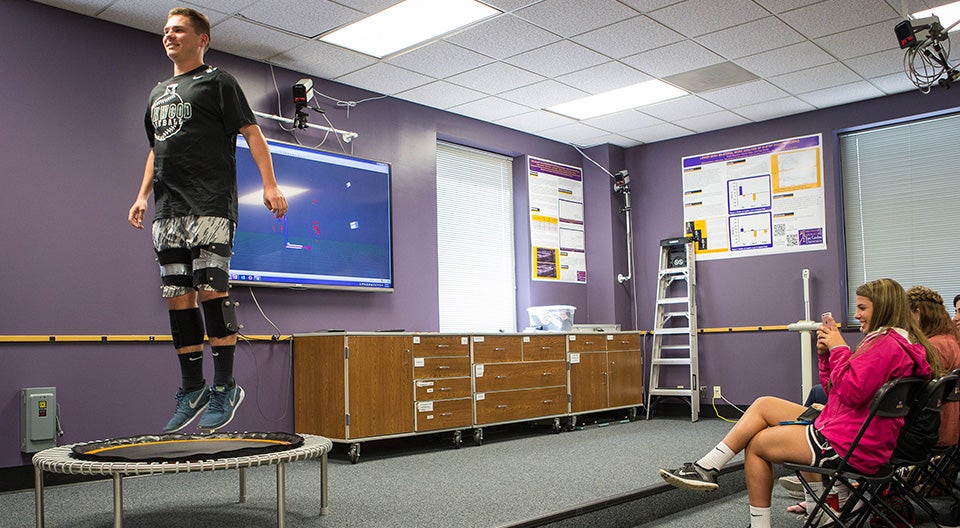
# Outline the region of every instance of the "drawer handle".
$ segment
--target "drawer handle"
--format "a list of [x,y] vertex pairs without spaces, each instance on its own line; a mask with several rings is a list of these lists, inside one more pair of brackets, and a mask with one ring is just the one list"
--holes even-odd
[[499,409],[504,409],[508,407],[509,406],[504,404],[500,404],[495,407]]
[[505,351],[505,348],[503,347],[496,347],[495,346],[494,351]]
[[438,366],[438,369],[442,369],[441,370],[445,369],[449,369],[452,367],[450,366],[440,365],[442,366]]
[[446,412],[444,413],[440,413],[440,416],[450,416],[454,414],[451,412]]
[[449,387],[443,387],[439,389],[441,392],[446,391],[450,391],[453,389]]
[[508,376],[502,375],[498,375],[497,374],[496,379],[504,379]]
[[547,399],[549,400],[543,400],[543,402],[541,403],[548,404],[553,402],[553,400],[551,399]]
[[594,344],[594,342],[590,341],[585,341],[584,344],[588,346]]
[[544,372],[543,371],[542,376],[551,376],[554,374],[551,372]]
[[445,348],[449,348],[450,345],[448,344],[440,344],[436,345],[436,348],[440,349]]
[[540,349],[543,350],[549,350],[553,347],[549,346],[541,346]]

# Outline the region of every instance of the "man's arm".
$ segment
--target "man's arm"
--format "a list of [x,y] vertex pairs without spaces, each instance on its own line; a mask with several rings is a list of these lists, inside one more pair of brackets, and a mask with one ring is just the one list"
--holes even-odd
[[261,130],[257,124],[249,124],[240,128],[240,132],[245,139],[250,149],[251,154],[259,170],[263,185],[263,203],[278,219],[286,214],[288,207],[286,200],[278,186],[274,172],[269,149]]
[[138,194],[128,213],[128,221],[130,225],[138,229],[143,229],[143,221],[147,206],[147,202],[153,191],[153,184],[154,152],[151,148],[147,157],[144,174]]

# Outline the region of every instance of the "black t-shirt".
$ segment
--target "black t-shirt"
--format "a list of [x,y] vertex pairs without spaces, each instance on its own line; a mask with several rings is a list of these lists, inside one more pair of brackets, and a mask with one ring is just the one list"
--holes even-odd
[[145,117],[146,132],[155,156],[153,181],[156,209],[154,218],[159,219],[195,215],[224,217],[237,222],[236,137],[241,126],[257,122],[236,79],[230,73],[204,65],[194,70],[171,78],[157,85],[151,92]]

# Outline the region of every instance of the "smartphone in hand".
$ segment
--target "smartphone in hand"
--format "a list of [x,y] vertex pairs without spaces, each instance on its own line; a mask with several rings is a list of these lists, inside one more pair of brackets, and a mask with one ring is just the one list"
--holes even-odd
[[833,317],[832,312],[827,311],[829,312],[823,312],[821,315],[821,320],[823,324],[831,324],[833,321]]

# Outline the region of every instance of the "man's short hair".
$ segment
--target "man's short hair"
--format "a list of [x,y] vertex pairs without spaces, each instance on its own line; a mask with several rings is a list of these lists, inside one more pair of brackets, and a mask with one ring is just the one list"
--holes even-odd
[[208,36],[208,42],[207,47],[208,49],[211,36],[210,33],[210,23],[207,16],[194,9],[185,7],[178,7],[170,10],[168,14],[168,19],[174,16],[183,16],[189,20],[194,30],[199,34]]

